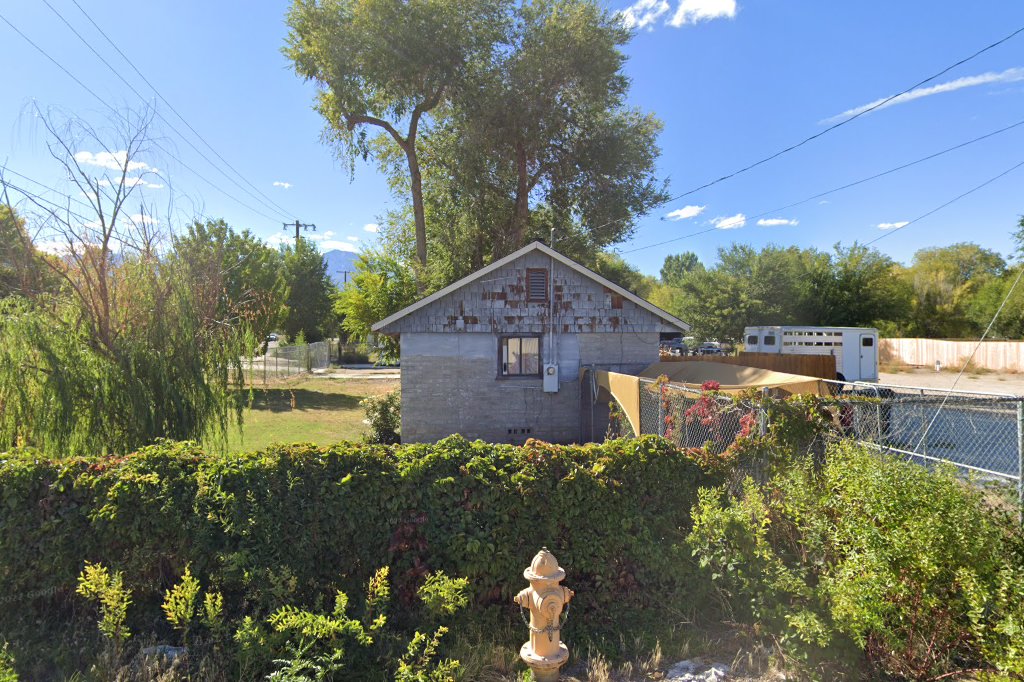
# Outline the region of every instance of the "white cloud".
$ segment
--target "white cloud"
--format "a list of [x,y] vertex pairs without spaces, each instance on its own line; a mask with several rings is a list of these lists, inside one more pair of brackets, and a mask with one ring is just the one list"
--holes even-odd
[[936,94],[951,92],[964,88],[993,83],[1004,83],[1024,81],[1024,68],[1016,67],[998,73],[994,72],[987,72],[979,75],[964,77],[932,86],[918,88],[898,96],[883,104],[887,98],[882,98],[861,106],[853,108],[819,122],[822,124],[833,124],[866,111],[878,105],[875,111]]
[[149,224],[154,225],[159,224],[160,221],[154,218],[153,216],[144,214],[134,214],[129,216],[129,220],[135,223],[142,224]]
[[798,225],[798,220],[794,219],[774,218],[768,219],[760,219],[756,222],[758,226],[794,226]]
[[270,246],[277,246],[291,244],[294,238],[285,234],[275,233],[265,240]]
[[647,28],[652,31],[652,25],[663,15],[669,11],[670,6],[667,0],[638,0],[633,5],[617,13],[622,23],[628,28]]
[[66,241],[54,240],[35,241],[33,245],[36,249],[52,255],[63,256],[68,254],[70,250]]
[[347,236],[346,239],[351,242],[359,242],[360,240],[358,237],[354,236]]
[[[152,189],[164,189],[164,184],[150,183],[141,177],[126,177],[124,180],[125,187],[135,187],[140,186]],[[98,185],[104,187],[112,187],[116,183],[113,183],[109,180],[104,178],[98,181]]]
[[681,0],[679,5],[674,15],[667,23],[674,27],[680,27],[687,24],[696,24],[702,21],[708,21],[720,18],[734,18],[737,10],[736,0]]
[[379,225],[375,223],[370,223],[363,226],[364,231],[372,233],[379,233]]
[[909,221],[903,221],[899,222],[886,222],[878,224],[877,228],[884,230],[899,229],[909,224]]
[[74,154],[75,161],[82,165],[91,165],[113,170],[123,171],[126,167],[128,172],[147,171],[157,172],[157,169],[151,167],[144,162],[127,159],[127,151],[122,150],[113,153],[104,151],[95,153],[87,151],[81,151]]
[[746,223],[746,216],[742,212],[733,216],[727,217],[720,217],[716,218],[711,221],[716,229],[736,229],[744,227]]
[[819,205],[825,205],[831,203],[827,200],[825,200],[823,199],[818,202]]
[[346,241],[329,240],[321,242],[320,246],[322,251],[338,250],[350,252],[354,253],[358,253],[358,248],[353,244]]
[[675,221],[692,218],[698,216],[705,210],[706,206],[688,205],[667,214],[666,219]]
[[273,184],[274,187],[279,187],[285,189],[290,189],[293,185],[288,182],[278,181],[274,181]]

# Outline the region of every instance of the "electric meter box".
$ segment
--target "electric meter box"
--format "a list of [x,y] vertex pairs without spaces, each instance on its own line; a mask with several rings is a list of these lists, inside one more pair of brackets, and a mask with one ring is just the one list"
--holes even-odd
[[543,391],[553,393],[559,391],[559,381],[558,364],[545,364],[543,370]]

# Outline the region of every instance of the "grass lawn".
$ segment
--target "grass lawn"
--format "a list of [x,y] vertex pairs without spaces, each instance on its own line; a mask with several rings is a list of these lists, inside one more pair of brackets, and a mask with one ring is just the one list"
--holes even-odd
[[271,382],[264,387],[258,385],[253,389],[251,405],[244,410],[243,430],[232,429],[228,437],[227,450],[233,452],[258,450],[274,443],[311,442],[325,446],[344,440],[359,440],[366,429],[363,411],[358,404],[363,397],[383,393],[397,387],[398,380],[312,378],[306,376]]

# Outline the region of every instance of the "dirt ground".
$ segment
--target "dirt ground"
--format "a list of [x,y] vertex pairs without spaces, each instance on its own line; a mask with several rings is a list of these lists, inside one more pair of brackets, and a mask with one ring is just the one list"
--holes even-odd
[[[1024,395],[1024,373],[1005,373],[985,371],[978,373],[965,373],[955,385],[955,390],[974,391],[1016,395]],[[951,371],[937,371],[921,368],[911,368],[896,372],[880,372],[879,383],[946,389],[953,388],[958,373]]]

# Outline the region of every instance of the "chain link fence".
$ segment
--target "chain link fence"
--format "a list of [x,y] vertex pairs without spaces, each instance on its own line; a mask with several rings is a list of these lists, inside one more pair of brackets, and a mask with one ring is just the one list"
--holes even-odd
[[943,461],[983,475],[1020,481],[1024,397],[1020,396],[878,384],[832,382],[828,384],[840,406],[839,420],[843,435],[922,461]]
[[242,367],[247,383],[265,383],[270,380],[285,378],[328,368],[330,364],[331,350],[328,340],[307,344],[280,346],[268,348],[266,354],[243,358]]
[[[877,384],[826,381],[831,394],[824,399],[833,419],[827,438],[848,438],[921,463],[947,462],[977,475],[980,480],[1016,483],[1018,500],[1024,505],[1021,469],[1024,458],[1024,397],[1019,396]],[[723,453],[737,437],[766,431],[770,414],[763,397],[736,398],[660,381],[641,379],[640,402],[640,433],[663,435],[680,447],[702,447],[713,453]],[[629,425],[622,420],[613,420],[609,435],[628,435]]]

